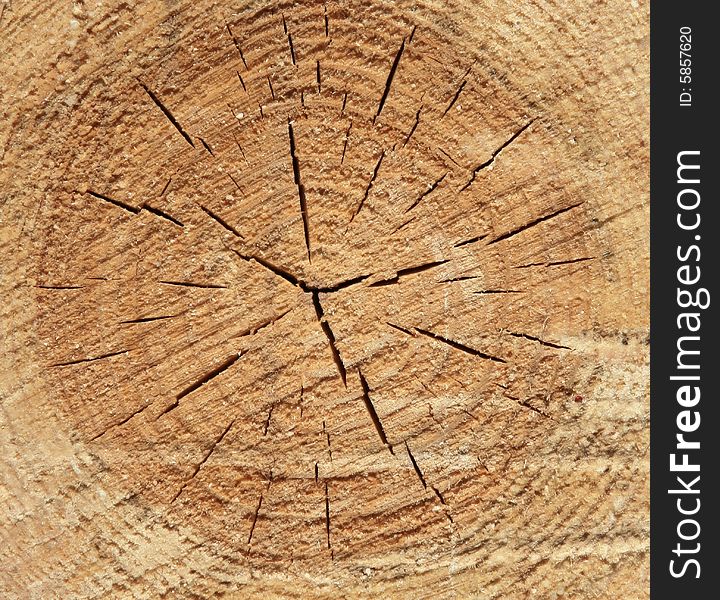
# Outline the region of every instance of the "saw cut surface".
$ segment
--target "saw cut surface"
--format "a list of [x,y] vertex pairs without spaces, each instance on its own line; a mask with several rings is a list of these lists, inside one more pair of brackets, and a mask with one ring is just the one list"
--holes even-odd
[[5,69],[2,186],[3,307],[2,447],[3,598],[132,597],[645,598],[648,578],[647,225],[647,7],[582,4],[313,2],[216,4],[211,2],[81,3],[67,6],[3,4]]

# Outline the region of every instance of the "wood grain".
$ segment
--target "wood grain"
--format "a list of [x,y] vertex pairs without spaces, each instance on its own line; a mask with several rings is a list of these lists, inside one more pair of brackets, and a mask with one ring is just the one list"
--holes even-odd
[[2,305],[0,309],[1,591],[2,598],[324,598],[648,598],[648,6],[632,2],[243,2],[181,1],[48,3],[32,0],[1,5],[0,229]]

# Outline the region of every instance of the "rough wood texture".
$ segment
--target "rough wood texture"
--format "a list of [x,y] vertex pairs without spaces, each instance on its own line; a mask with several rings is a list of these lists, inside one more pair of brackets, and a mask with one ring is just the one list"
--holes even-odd
[[636,2],[483,1],[479,2],[210,2],[45,2],[8,0],[0,6],[1,150],[0,464],[1,598],[312,598],[643,598],[648,596],[648,7]]

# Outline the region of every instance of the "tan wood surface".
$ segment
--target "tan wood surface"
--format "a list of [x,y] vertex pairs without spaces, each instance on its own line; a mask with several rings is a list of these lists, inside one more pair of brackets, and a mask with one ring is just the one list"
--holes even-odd
[[19,598],[646,598],[648,594],[648,3],[571,1],[379,2],[58,1],[6,0],[0,9],[0,598]]

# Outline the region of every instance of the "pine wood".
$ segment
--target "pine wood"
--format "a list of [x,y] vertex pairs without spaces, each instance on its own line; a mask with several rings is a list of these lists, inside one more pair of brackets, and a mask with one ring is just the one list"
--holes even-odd
[[30,0],[0,6],[1,149],[0,465],[0,595],[4,598],[337,598],[644,598],[648,596],[648,6],[634,2],[270,2],[42,2]]

